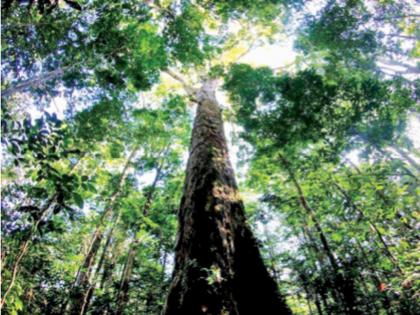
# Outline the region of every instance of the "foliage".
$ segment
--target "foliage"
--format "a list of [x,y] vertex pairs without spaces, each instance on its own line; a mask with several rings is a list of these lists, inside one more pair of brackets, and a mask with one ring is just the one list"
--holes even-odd
[[[177,214],[181,197],[194,108],[186,106],[196,97],[197,86],[208,79],[221,82],[220,92],[227,95],[224,113],[233,129],[242,131],[233,137],[234,152],[239,151],[240,188],[246,205],[248,220],[259,239],[266,265],[296,314],[419,314],[418,233],[419,151],[409,126],[418,125],[419,83],[419,20],[409,1],[340,1],[312,2],[284,0],[183,1],[66,1],[2,1],[2,201],[2,310],[7,314],[68,314],[77,302],[76,294],[84,294],[87,302],[84,314],[109,314],[121,309],[122,314],[160,314],[169,288],[177,226]],[[296,56],[291,66],[277,69],[245,63],[242,58],[258,46],[278,45],[280,59],[282,39],[293,37]],[[210,283],[218,282],[223,270],[216,266],[208,270]],[[85,268],[89,253],[93,253],[91,265]],[[92,251],[96,235],[100,235],[96,250]],[[84,272],[88,281],[78,287]]]

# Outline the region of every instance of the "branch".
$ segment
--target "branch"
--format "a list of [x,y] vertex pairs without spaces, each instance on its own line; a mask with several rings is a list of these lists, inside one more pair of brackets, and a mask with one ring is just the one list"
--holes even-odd
[[[420,74],[420,68],[416,66],[412,66],[412,65],[394,60],[387,60],[379,57],[378,61],[383,64],[384,68],[399,74]],[[397,69],[392,69],[393,66],[401,67],[402,68],[406,68],[402,71],[398,71]]]
[[420,38],[419,38],[415,36],[411,36],[407,35],[397,34],[392,33],[390,34],[386,34],[384,35],[388,37],[401,38],[411,40],[419,40]]
[[190,85],[179,75],[170,69],[165,70],[165,72],[174,79],[182,84],[183,87],[186,92],[191,99],[193,101],[197,101],[196,97],[197,89],[194,88]]
[[67,66],[65,67],[60,67],[56,69],[46,73],[44,73],[16,84],[6,89],[1,93],[3,97],[9,97],[16,93],[23,92],[31,88],[37,87],[43,85],[46,81],[54,79],[60,77],[65,73],[63,72],[71,67]]
[[411,18],[415,18],[420,17],[420,14],[410,14],[406,15],[402,15],[387,17],[383,17],[373,18],[374,22],[375,21],[391,20],[396,19]]

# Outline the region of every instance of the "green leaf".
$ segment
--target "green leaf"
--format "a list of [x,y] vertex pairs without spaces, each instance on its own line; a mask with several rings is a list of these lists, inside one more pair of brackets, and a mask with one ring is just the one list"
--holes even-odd
[[14,303],[15,308],[18,312],[19,311],[23,309],[23,305],[22,301],[18,298],[17,297]]
[[343,238],[341,234],[337,233],[334,233],[331,235],[331,239],[332,237],[333,241],[338,242],[338,243],[342,241]]
[[82,209],[84,205],[84,201],[82,197],[77,193],[73,193],[73,199],[75,203],[76,203],[78,207]]
[[96,186],[90,183],[87,183],[87,187],[90,192],[96,193],[97,191],[96,187],[94,187]]

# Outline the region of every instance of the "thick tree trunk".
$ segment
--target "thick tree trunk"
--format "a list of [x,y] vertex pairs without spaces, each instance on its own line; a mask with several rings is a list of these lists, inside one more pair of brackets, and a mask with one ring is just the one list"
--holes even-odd
[[176,247],[175,267],[172,281],[164,310],[164,315],[197,314],[227,315],[286,314],[291,313],[280,295],[276,284],[269,275],[259,252],[258,245],[246,221],[243,204],[238,194],[237,186],[229,159],[223,127],[222,114],[215,97],[215,90],[209,80],[196,95],[198,106],[193,130],[184,188],[179,214],[180,225]]

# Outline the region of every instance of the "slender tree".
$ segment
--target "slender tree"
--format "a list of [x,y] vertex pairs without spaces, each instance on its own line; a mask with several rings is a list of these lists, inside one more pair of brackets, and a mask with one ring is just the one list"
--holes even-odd
[[[130,245],[126,260],[122,274],[117,294],[116,307],[117,305],[116,315],[120,315],[123,314],[128,298],[131,277],[134,263],[138,248],[141,244],[141,240],[137,233],[136,233]],[[153,199],[155,193],[156,187],[162,175],[162,170],[164,162],[165,161],[161,161],[156,169],[156,174],[152,184],[149,190],[146,195],[146,199],[142,209],[142,213],[144,217],[147,217],[149,209],[152,205]],[[163,154],[164,156],[168,150],[165,150]]]
[[[101,215],[98,223],[92,236],[90,245],[84,259],[83,263],[78,272],[69,298],[70,306],[70,314],[75,315],[83,315],[88,301],[91,273],[94,267],[94,264],[97,257],[103,237],[104,230],[104,224],[113,212],[116,202],[122,191],[126,179],[129,173],[130,166],[138,150],[137,144],[131,151],[120,174],[117,186],[107,202],[104,210]],[[64,307],[64,311],[67,306],[65,302]]]

